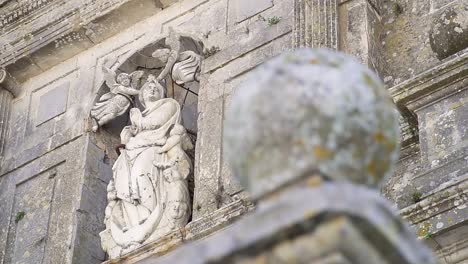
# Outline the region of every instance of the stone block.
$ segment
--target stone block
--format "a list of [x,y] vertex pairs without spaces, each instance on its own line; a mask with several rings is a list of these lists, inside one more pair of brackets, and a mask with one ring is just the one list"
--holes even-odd
[[230,16],[230,24],[238,23],[255,15],[273,6],[273,0],[257,0],[253,1],[249,0],[230,0],[228,8]]
[[69,87],[69,82],[66,82],[48,91],[41,95],[40,94],[39,105],[36,116],[36,125],[39,125],[65,112],[67,107]]
[[[455,5],[447,8],[438,16],[434,20],[430,30],[430,43],[432,49],[440,60],[444,59],[468,47],[468,3],[460,3],[459,5]],[[437,1],[440,2],[448,2],[446,1]]]
[[7,263],[17,263],[21,262],[28,263],[33,262],[38,259],[43,259],[45,252],[45,244],[47,240],[51,206],[54,193],[54,179],[49,179],[49,173],[44,173],[16,186],[14,197],[15,199],[11,216],[10,228],[7,245],[6,255],[5,259]]
[[221,97],[216,100],[206,103],[203,109],[199,116],[199,127],[196,151],[198,156],[195,174],[195,184],[192,219],[196,219],[207,213],[212,212],[217,209],[221,198],[220,187],[221,154],[222,148],[222,131],[223,109],[223,98]]

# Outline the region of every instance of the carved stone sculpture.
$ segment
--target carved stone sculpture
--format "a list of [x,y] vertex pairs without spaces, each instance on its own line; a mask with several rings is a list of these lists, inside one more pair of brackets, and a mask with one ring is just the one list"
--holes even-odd
[[166,65],[157,78],[158,82],[163,79],[170,73],[173,80],[179,85],[194,81],[199,81],[200,70],[201,66],[201,55],[189,50],[181,52],[181,36],[171,28],[169,30],[169,35],[166,39],[166,44],[171,48],[165,48],[157,50],[151,55]]
[[117,74],[112,70],[103,65],[102,69],[104,73],[106,84],[109,87],[110,91],[100,97],[98,101],[91,110],[91,117],[93,118],[94,122],[92,129],[95,133],[99,127],[107,123],[118,116],[123,115],[134,102],[133,96],[138,95],[139,91],[137,90],[139,79],[143,76],[144,72],[142,71],[136,71],[130,74],[124,73]]
[[143,112],[136,108],[130,109],[130,119],[131,125],[125,127],[121,134],[121,140],[125,147],[121,149],[121,154],[113,166],[114,177],[108,187],[108,203],[105,220],[106,228],[101,234],[103,248],[113,258],[119,257],[144,243],[152,241],[171,231],[185,226],[190,216],[190,199],[187,184],[187,177],[192,169],[191,161],[185,151],[194,148],[184,128],[180,123],[180,104],[172,98],[164,98],[164,89],[151,74],[139,93],[139,99],[144,107]]

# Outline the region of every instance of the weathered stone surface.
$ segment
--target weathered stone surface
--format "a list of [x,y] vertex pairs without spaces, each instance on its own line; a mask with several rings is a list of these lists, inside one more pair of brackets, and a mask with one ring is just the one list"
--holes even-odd
[[4,146],[8,133],[11,102],[13,100],[13,96],[8,90],[4,89],[0,86],[0,162],[2,159]]
[[466,77],[468,62],[468,52],[462,52],[458,56],[448,59],[442,63],[390,89],[396,103],[405,115],[417,118],[416,129],[419,140],[412,144],[412,150],[400,162],[394,177],[386,185],[383,189],[384,195],[396,202],[402,210],[402,215],[413,224],[421,237],[425,239],[437,252],[442,259],[450,259],[457,263],[463,263],[468,257],[463,249],[466,245],[465,239],[455,234],[467,234],[461,226],[466,225],[465,207],[458,208],[460,204],[465,203],[465,179],[468,172],[466,164],[467,146],[464,140],[466,132],[466,114],[467,81]]
[[[333,255],[344,256],[349,263],[436,263],[427,249],[420,243],[398,219],[390,204],[385,201],[375,192],[363,187],[352,186],[346,183],[330,183],[317,187],[310,187],[304,182],[301,187],[297,186],[267,201],[262,202],[253,213],[228,228],[223,232],[201,241],[184,246],[172,253],[160,258],[151,257],[136,263],[173,263],[177,262],[204,263],[256,263],[262,261],[268,263],[320,263],[328,258],[344,259]],[[310,204],[303,201],[315,201]]]
[[[390,99],[376,75],[349,57],[324,50],[315,50],[304,49],[299,52],[285,54],[259,67],[236,93],[227,114],[224,131],[225,155],[230,163],[234,173],[255,196],[261,196],[277,186],[313,170],[320,170],[331,179],[340,180],[348,180],[374,186],[385,176],[390,176],[392,165],[397,160],[398,150],[397,146],[398,136],[396,112]],[[311,118],[312,122],[303,122]]]
[[229,1],[229,5],[230,17],[231,23],[238,23],[259,13],[264,10],[273,6],[273,0],[258,0],[254,1],[246,0],[238,0],[236,1]]
[[[14,90],[8,126],[0,168],[0,212],[9,212],[12,207],[11,196],[18,176],[23,181],[50,165],[45,160],[59,161],[68,156],[68,161],[85,162],[65,170],[66,180],[59,179],[56,186],[59,211],[52,209],[47,246],[44,262],[61,263],[63,259],[87,263],[99,262],[105,257],[98,247],[98,230],[104,228],[100,220],[104,198],[105,185],[110,178],[110,168],[117,156],[114,149],[118,142],[118,135],[110,131],[91,139],[98,154],[88,151],[82,154],[77,152],[87,147],[85,143],[73,144],[89,130],[87,116],[102,82],[102,75],[97,69],[107,57],[114,57],[123,62],[132,49],[138,50],[158,38],[170,27],[189,31],[202,36],[206,47],[215,51],[206,58],[203,72],[208,82],[200,88],[199,102],[190,97],[190,107],[183,115],[195,127],[194,117],[204,115],[196,129],[204,127],[205,144],[197,144],[197,160],[204,155],[204,163],[197,170],[206,170],[195,186],[205,190],[208,183],[214,191],[200,195],[202,205],[206,200],[218,202],[205,204],[207,209],[199,214],[200,218],[238,198],[245,199],[243,188],[231,176],[231,171],[219,149],[211,147],[211,143],[218,146],[224,132],[219,128],[224,116],[224,109],[230,104],[233,92],[249,71],[290,46],[294,24],[293,0],[254,1],[241,6],[243,12],[235,12],[236,1],[220,0],[170,0],[106,1],[71,3],[64,1],[0,1],[0,17],[1,23],[0,58],[8,59],[7,70],[22,83],[20,89]],[[454,78],[434,75],[436,81],[421,92],[416,104],[408,101],[410,115],[420,123],[411,121],[403,112],[402,128],[404,153],[394,176],[385,188],[385,194],[403,208],[414,204],[413,198],[421,194],[421,200],[429,199],[440,183],[463,178],[466,173],[465,112],[466,83],[461,81],[467,72],[456,65]],[[339,46],[346,52],[354,55],[378,72],[390,87],[442,63],[431,49],[429,33],[433,22],[451,7],[459,13],[464,9],[457,9],[465,0],[401,0],[389,1],[339,0],[338,4]],[[436,249],[450,261],[463,263],[468,257],[464,252],[463,219],[452,216],[450,208],[448,215],[440,214],[427,219],[434,227],[440,222],[445,223],[442,228],[431,227],[435,235],[427,240]],[[36,114],[42,94],[66,82],[70,83],[67,111],[37,126]],[[0,213],[0,235],[5,234],[9,222]],[[439,207],[419,208],[417,215],[424,216]],[[217,100],[221,107],[220,112],[208,110],[217,108],[207,105]],[[419,89],[406,90],[410,98],[419,93]],[[77,207],[69,206],[73,201],[83,206],[74,216]],[[268,23],[274,17],[280,18],[278,24]],[[0,237],[0,253],[6,247]],[[82,166],[94,168],[83,174]],[[321,17],[322,21],[335,14],[329,13]],[[428,83],[415,77],[414,82]],[[72,6],[82,6],[70,12]],[[120,122],[113,125],[116,132]],[[8,106],[1,101],[0,108]],[[74,191],[80,185],[83,191]],[[76,227],[70,225],[76,218]],[[69,237],[79,233],[75,240]],[[239,22],[234,18],[240,13]],[[455,218],[456,225],[449,224]],[[441,86],[445,89],[439,96]],[[5,217],[15,217],[8,213]]]
[[67,107],[69,88],[69,83],[65,83],[48,91],[40,96],[39,100],[39,104],[36,115],[36,126],[41,124],[65,112]]
[[382,8],[380,14],[382,21],[383,29],[379,37],[379,41],[382,46],[381,56],[382,60],[381,75],[388,87],[394,86],[423,72],[439,64],[440,60],[437,58],[437,54],[433,52],[430,42],[430,32],[434,20],[439,18],[443,12],[449,8],[466,4],[464,0],[442,0],[426,1],[413,0],[409,1],[382,1]]
[[429,34],[431,47],[433,51],[437,54],[437,58],[441,60],[462,50],[468,47],[468,4],[462,4],[447,8],[434,20]]
[[158,240],[143,246],[125,255],[118,259],[106,261],[105,264],[116,263],[144,263],[149,260],[159,258],[159,257],[168,253],[176,247],[188,241],[192,241],[204,238],[224,229],[245,214],[253,209],[253,205],[251,203],[243,201],[235,201],[194,221],[190,222],[183,230],[178,230],[170,233]]
[[338,49],[339,40],[338,19],[338,0],[294,0],[293,48],[307,47],[316,48],[328,48],[336,50]]

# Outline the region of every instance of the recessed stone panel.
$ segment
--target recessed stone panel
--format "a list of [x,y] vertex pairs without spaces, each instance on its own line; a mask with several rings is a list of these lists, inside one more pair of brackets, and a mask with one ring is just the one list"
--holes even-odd
[[273,6],[273,0],[229,0],[229,12],[231,20],[231,23],[237,23],[249,18]]
[[15,200],[11,214],[7,248],[6,255],[6,263],[34,263],[44,258],[47,240],[51,206],[54,190],[54,180],[51,176],[50,172],[46,172],[17,185],[14,197]]
[[36,118],[36,125],[39,125],[65,112],[67,107],[68,96],[69,86],[69,82],[67,82],[58,86],[58,87],[54,88],[40,96],[38,108]]

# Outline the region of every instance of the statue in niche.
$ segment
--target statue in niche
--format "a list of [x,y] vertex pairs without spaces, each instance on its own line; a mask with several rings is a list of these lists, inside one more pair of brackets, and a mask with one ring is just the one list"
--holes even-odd
[[124,73],[117,74],[111,69],[106,67],[104,62],[102,69],[103,70],[106,83],[110,90],[111,91],[101,96],[98,101],[93,107],[91,111],[91,115],[94,124],[92,128],[93,132],[97,131],[99,127],[107,123],[117,117],[125,113],[131,105],[134,105],[134,101],[133,96],[140,94],[137,89],[140,78],[144,75],[144,71],[136,71],[130,74]]
[[145,243],[153,241],[173,230],[182,228],[187,224],[191,210],[187,178],[192,169],[192,163],[186,152],[194,147],[185,129],[181,124],[180,107],[179,103],[171,98],[165,98],[164,87],[158,82],[156,77],[150,74],[139,92],[139,99],[144,108],[141,112],[137,107],[130,110],[130,125],[123,128],[121,135],[121,143],[125,145],[113,167],[113,178],[108,187],[108,203],[105,220],[106,230],[101,233],[102,245],[112,259],[118,257]]
[[169,28],[169,34],[166,40],[166,45],[170,46],[167,48],[159,49],[152,53],[152,57],[156,58],[166,65],[156,79],[158,81],[165,79],[169,74],[174,82],[179,85],[194,81],[199,81],[200,71],[202,59],[200,55],[190,50],[181,52],[181,36],[171,28]]

